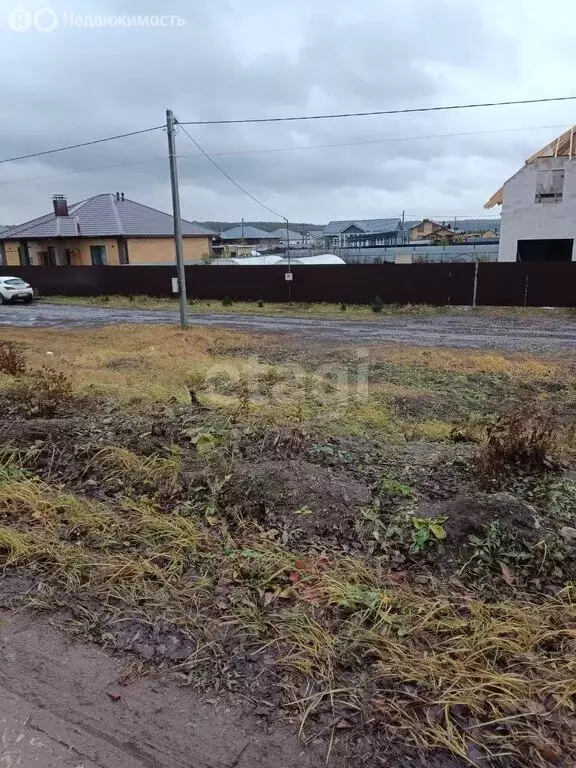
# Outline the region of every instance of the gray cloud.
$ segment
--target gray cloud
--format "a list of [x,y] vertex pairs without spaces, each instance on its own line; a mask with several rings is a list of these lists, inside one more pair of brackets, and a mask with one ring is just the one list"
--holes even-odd
[[[0,25],[0,54],[3,107],[0,134],[1,156],[8,157],[163,123],[166,106],[171,106],[180,120],[211,119],[366,110],[557,95],[571,92],[569,33],[542,34],[540,16],[524,2],[519,22],[517,0],[504,9],[496,1],[406,0],[398,7],[373,0],[358,3],[296,0],[283,4],[252,0],[207,3],[91,0],[74,9],[66,0],[50,0],[58,16],[175,14],[186,20],[184,27],[87,29],[59,26],[52,32],[13,32],[7,25],[9,6]],[[411,215],[481,215],[483,202],[534,150],[560,132],[559,128],[424,138],[441,134],[461,134],[515,127],[569,125],[573,106],[566,104],[327,121],[240,126],[189,127],[193,135],[235,178],[270,206],[293,220],[325,221],[330,218],[395,215],[405,210]],[[0,223],[14,223],[45,211],[52,192],[63,192],[73,201],[104,191],[122,190],[135,199],[170,210],[165,132],[153,133],[0,167]],[[178,137],[183,211],[186,218],[268,218],[268,214],[230,185],[198,152],[182,132]],[[283,151],[260,151],[343,143],[351,146]],[[565,0],[558,0],[568,24],[576,9]],[[47,6],[45,1],[21,0],[30,11]],[[550,90],[550,72],[555,72],[554,93]]]

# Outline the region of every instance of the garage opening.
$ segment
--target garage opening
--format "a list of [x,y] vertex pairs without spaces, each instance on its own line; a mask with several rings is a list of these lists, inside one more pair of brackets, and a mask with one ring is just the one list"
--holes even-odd
[[541,262],[548,261],[571,261],[574,243],[574,239],[536,239],[532,240],[518,240],[517,261],[522,262],[526,262],[537,261]]

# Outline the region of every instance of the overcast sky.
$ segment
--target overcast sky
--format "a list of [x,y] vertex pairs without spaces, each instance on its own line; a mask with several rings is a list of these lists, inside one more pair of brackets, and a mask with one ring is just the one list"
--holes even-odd
[[[567,0],[554,0],[544,7],[539,0],[344,0],[137,0],[21,0],[15,3],[0,1],[0,46],[2,106],[0,113],[0,157],[6,158],[161,124],[170,106],[179,120],[225,119],[357,111],[575,95],[576,4]],[[405,209],[407,218],[495,215],[482,209],[485,201],[530,154],[576,121],[576,102],[423,114],[238,126],[189,127],[193,136],[225,169],[258,198],[290,220],[323,223],[330,219],[399,216]],[[52,155],[36,160],[0,165],[0,224],[15,224],[51,209],[50,195],[63,192],[73,202],[101,192],[124,191],[129,198],[170,211],[169,183],[165,131],[157,132]],[[177,136],[183,217],[198,220],[274,219],[224,179],[182,132]],[[175,15],[185,22],[179,26],[93,28],[69,24],[70,16]],[[14,7],[33,13],[48,8],[36,17],[39,27],[15,32],[10,26],[27,26],[31,17],[13,15]],[[544,15],[562,23],[544,24]],[[344,146],[316,148],[328,144],[348,144]]]

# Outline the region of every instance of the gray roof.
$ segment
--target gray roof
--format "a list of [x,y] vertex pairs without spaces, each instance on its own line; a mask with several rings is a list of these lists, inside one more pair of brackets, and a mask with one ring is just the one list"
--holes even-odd
[[226,240],[256,239],[259,240],[277,240],[279,236],[274,234],[257,228],[246,223],[243,227],[239,225],[225,231],[220,234],[221,239]]
[[[269,232],[270,236],[284,240],[286,239],[286,227],[283,228],[279,228],[270,233]],[[289,229],[289,236],[290,240],[301,240],[305,237],[300,233]]]
[[[36,238],[128,236],[136,237],[173,236],[173,216],[128,199],[117,200],[115,195],[111,193],[100,194],[81,202],[69,205],[69,216],[56,217],[54,212],[12,227],[0,234],[2,239]],[[216,233],[186,220],[182,220],[182,235],[187,236],[212,236]]]
[[454,223],[450,222],[454,230],[458,232],[483,232],[491,230],[500,231],[500,218],[486,219],[457,219]]
[[324,235],[336,235],[340,234],[346,229],[352,225],[354,225],[363,232],[372,234],[395,231],[401,227],[401,218],[393,218],[391,219],[350,220],[330,221],[324,230]]

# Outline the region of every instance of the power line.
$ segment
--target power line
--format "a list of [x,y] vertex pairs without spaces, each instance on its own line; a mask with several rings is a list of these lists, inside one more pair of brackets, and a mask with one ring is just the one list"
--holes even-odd
[[[270,148],[228,151],[212,153],[212,157],[234,156],[248,154],[287,152],[304,150],[358,146],[421,140],[429,140],[439,138],[445,138],[462,137],[534,130],[569,128],[571,124],[566,124],[555,125],[509,128],[451,133],[401,137],[388,137],[380,139],[373,139],[345,142]],[[196,155],[181,155],[181,157],[193,157]]]
[[52,154],[64,151],[88,146],[146,133],[165,128],[165,124],[153,127],[130,132],[80,143],[58,148],[10,158],[0,159],[0,164],[16,161],[29,159]]
[[[462,132],[402,137],[390,137],[379,139],[365,140],[346,142],[257,149],[237,150],[210,153],[212,158],[217,157],[238,156],[256,154],[291,152],[317,149],[347,147],[422,140],[496,134],[502,133],[540,130],[563,129],[571,125],[562,124],[539,126],[529,126]],[[1,181],[0,186],[34,181],[64,176],[102,171],[153,162],[165,162],[165,156],[156,156],[127,162],[95,167],[84,169],[75,169],[59,173]],[[202,154],[194,153],[190,154],[178,154],[179,159],[194,159],[202,157]]]
[[[568,96],[564,97],[556,97],[497,102],[473,103],[469,104],[432,107],[409,108],[363,112],[281,117],[202,121],[190,121],[178,122],[179,125],[207,125],[230,124],[263,123],[295,121],[319,120],[384,115],[422,113],[502,106],[548,103],[576,100],[576,96]],[[154,131],[165,128],[165,124],[157,126],[57,148],[10,158],[0,159],[0,164],[39,157],[73,149],[84,147]],[[204,153],[203,149],[198,145],[199,149]]]
[[261,118],[235,119],[200,121],[188,121],[178,124],[199,126],[204,125],[238,124],[255,123],[266,123],[295,121],[320,120],[385,115],[433,112],[516,105],[535,104],[576,100],[576,96],[566,96],[564,97],[556,97],[497,102],[473,103],[469,104],[431,107],[410,108],[361,112],[296,116]]
[[259,200],[241,185],[220,166],[200,145],[188,132],[181,123],[176,120],[177,125],[181,127],[183,131],[193,143],[210,162],[233,184],[240,190],[260,206],[281,219],[287,221],[286,217],[280,214]]

